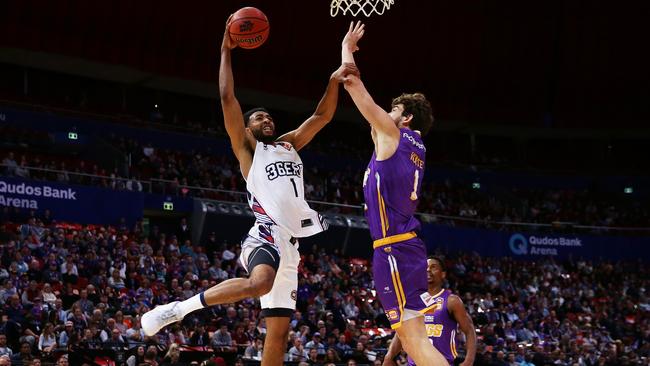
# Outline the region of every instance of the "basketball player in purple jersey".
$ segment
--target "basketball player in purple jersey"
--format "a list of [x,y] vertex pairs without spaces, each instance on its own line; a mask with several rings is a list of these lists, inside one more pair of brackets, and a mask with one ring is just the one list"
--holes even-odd
[[[437,305],[431,301],[431,296],[427,291],[426,273],[427,269],[425,244],[415,235],[421,224],[414,216],[419,197],[424,171],[426,149],[422,140],[431,127],[433,120],[431,106],[422,93],[403,94],[392,101],[391,109],[388,113],[375,103],[357,75],[346,75],[343,80],[345,88],[364,117],[371,124],[371,134],[375,149],[363,179],[363,186],[365,202],[365,212],[373,242],[373,275],[377,293],[392,327],[397,332],[405,350],[420,365],[447,365],[447,360],[430,343],[425,329],[423,314]],[[354,63],[353,52],[358,51],[357,42],[364,34],[364,26],[359,22],[351,26],[342,43],[342,64]]]
[[[442,288],[446,275],[444,262],[440,257],[430,256],[428,260],[427,280],[428,284],[428,291],[432,296],[429,301],[436,305],[424,314],[424,318],[427,334],[432,344],[447,360],[450,365],[454,364],[454,360],[457,356],[455,341],[456,330],[460,329],[466,336],[466,356],[460,366],[471,366],[474,362],[476,351],[476,335],[473,322],[466,310],[461,299],[456,295],[452,294],[450,290]],[[402,348],[399,336],[395,334],[384,360],[383,366],[395,366],[394,358],[401,352]],[[416,365],[409,355],[408,360],[409,365]]]

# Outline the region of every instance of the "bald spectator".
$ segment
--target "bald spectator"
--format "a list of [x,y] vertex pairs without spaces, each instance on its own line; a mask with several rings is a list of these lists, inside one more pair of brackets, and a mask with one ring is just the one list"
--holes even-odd
[[127,343],[122,336],[118,328],[112,328],[110,338],[104,341],[104,347],[110,349],[119,350],[123,349],[127,347]]
[[114,318],[110,318],[108,319],[107,319],[105,328],[101,330],[100,335],[101,341],[104,342],[108,341],[111,336],[112,335],[114,330],[117,330],[118,335],[120,333],[116,326],[116,322]]
[[293,346],[289,349],[289,353],[290,361],[304,361],[308,359],[308,352],[307,350],[302,343],[302,342],[301,338],[297,337],[296,337],[294,341]]

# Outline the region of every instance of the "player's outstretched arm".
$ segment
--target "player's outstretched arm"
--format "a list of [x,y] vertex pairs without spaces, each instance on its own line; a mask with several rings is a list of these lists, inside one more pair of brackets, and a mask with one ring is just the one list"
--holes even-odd
[[448,300],[448,307],[451,314],[458,324],[461,331],[465,334],[466,340],[466,359],[459,365],[464,366],[469,366],[473,365],[475,359],[477,340],[475,328],[471,318],[467,312],[461,299],[456,295],[451,295]]
[[396,362],[394,360],[397,355],[402,351],[402,347],[401,342],[396,331],[392,340],[383,361],[382,366],[396,366]]
[[296,129],[285,134],[279,137],[277,141],[285,141],[291,143],[297,151],[299,150],[311,141],[320,130],[328,123],[332,120],[337,107],[339,88],[339,83],[343,81],[344,76],[349,74],[358,75],[358,70],[354,64],[343,64],[331,75],[324,95],[317,106],[313,114]]
[[362,38],[365,31],[365,25],[358,20],[356,24],[352,21],[346,34],[342,42],[342,63],[355,63],[353,53],[359,50],[357,43]]
[[221,49],[221,58],[219,72],[219,85],[220,97],[224,118],[225,127],[230,139],[233,151],[239,161],[244,177],[247,177],[252,161],[252,149],[249,141],[252,137],[245,127],[242,110],[234,92],[234,81],[231,62],[231,50],[237,46],[235,42],[231,39],[228,30],[232,15],[227,21]]
[[[358,76],[353,74],[345,77],[343,81],[345,88],[352,98],[355,104],[363,116],[378,133],[395,140],[399,140],[399,130],[386,111],[377,105]],[[352,22],[342,42],[342,63],[354,63],[353,53],[359,49],[357,45],[358,41],[362,38],[365,31],[364,25],[359,21],[355,24]]]

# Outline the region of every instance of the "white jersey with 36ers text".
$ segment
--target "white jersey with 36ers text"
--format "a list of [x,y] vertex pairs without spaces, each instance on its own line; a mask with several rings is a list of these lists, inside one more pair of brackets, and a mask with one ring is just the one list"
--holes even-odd
[[247,179],[247,189],[249,193],[249,204],[258,222],[265,224],[278,225],[292,236],[297,238],[312,236],[327,229],[327,223],[322,216],[310,208],[304,197],[303,168],[302,161],[294,147],[288,142],[277,142],[270,144],[257,142],[252,164]]

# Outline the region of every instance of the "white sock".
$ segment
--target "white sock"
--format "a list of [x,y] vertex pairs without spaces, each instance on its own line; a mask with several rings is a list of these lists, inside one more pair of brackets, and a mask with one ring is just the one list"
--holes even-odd
[[197,310],[202,309],[208,305],[204,304],[204,300],[202,300],[203,296],[203,292],[202,292],[186,300],[179,303],[178,306],[181,310],[183,317],[192,312]]

